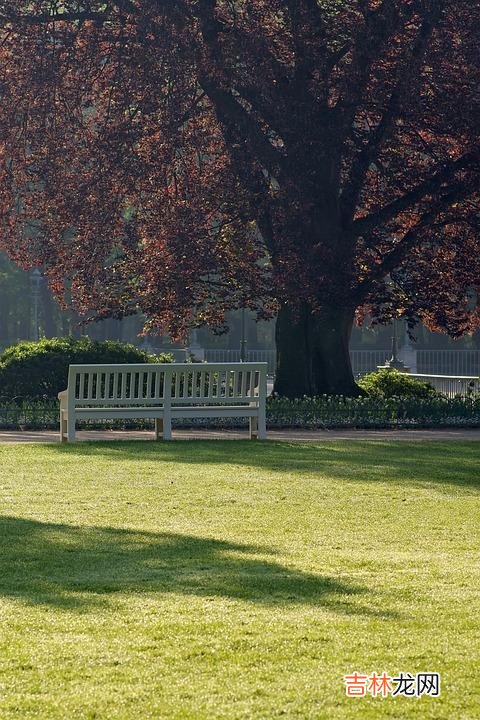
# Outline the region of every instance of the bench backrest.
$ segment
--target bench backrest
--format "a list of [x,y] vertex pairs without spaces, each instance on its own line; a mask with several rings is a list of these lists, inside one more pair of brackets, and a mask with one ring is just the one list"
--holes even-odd
[[266,394],[267,363],[184,363],[182,364],[155,364],[71,365],[69,369],[68,387],[69,401],[74,406],[157,405],[247,404],[264,401]]

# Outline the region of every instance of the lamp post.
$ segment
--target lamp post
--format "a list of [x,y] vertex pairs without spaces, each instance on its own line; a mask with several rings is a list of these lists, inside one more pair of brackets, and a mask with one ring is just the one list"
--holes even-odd
[[245,308],[241,308],[241,329],[240,352],[240,361],[245,363],[246,359],[246,343],[247,345],[246,336],[246,312]]
[[393,323],[392,346],[392,350],[391,358],[385,362],[384,368],[396,369],[402,371],[407,372],[410,370],[405,365],[403,361],[399,358],[398,353],[398,322],[396,318],[394,318]]
[[30,281],[32,293],[33,305],[33,340],[38,341],[39,339],[39,306],[40,288],[42,280],[42,275],[39,269],[35,267],[30,274]]

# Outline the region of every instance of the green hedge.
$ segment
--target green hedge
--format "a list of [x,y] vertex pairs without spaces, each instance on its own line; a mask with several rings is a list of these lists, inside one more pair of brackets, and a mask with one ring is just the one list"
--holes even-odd
[[267,418],[270,427],[320,428],[401,428],[416,427],[420,428],[439,427],[480,427],[480,397],[472,398],[449,398],[438,396],[427,398],[394,398],[369,397],[351,398],[338,396],[330,397],[305,398],[293,401],[281,398],[268,398]]
[[85,337],[78,339],[67,337],[61,338],[44,339],[37,342],[20,342],[6,349],[0,356],[0,403],[13,402],[20,404],[30,401],[42,401],[56,400],[58,393],[67,387],[68,369],[70,364],[170,362],[172,358],[168,355],[156,356],[150,355],[132,345],[114,341],[95,341]]
[[[366,397],[360,398],[325,397],[292,400],[271,397],[267,401],[267,424],[269,428],[333,429],[337,428],[378,429],[415,428],[480,427],[480,398],[452,398],[407,399],[395,398],[386,399]],[[0,404],[0,429],[58,429],[58,403],[51,403]],[[174,420],[175,427],[238,427],[246,424],[242,419],[230,418],[209,420],[200,418],[195,420]],[[89,428],[143,429],[152,427],[152,421],[126,421],[120,420],[101,423],[92,421],[81,423],[80,427]]]

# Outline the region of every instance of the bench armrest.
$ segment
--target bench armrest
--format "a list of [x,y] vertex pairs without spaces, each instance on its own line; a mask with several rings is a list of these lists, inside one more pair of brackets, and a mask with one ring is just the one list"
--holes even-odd
[[66,401],[68,398],[68,389],[65,390],[58,393],[58,398],[61,402],[62,405],[64,403],[61,401]]

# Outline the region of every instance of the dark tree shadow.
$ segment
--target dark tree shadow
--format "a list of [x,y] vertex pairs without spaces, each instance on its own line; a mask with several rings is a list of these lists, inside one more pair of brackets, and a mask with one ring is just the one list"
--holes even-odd
[[370,594],[368,606],[363,607],[351,598],[367,593],[367,589],[330,577],[305,573],[264,558],[265,555],[275,556],[272,548],[226,542],[220,540],[177,534],[143,532],[105,527],[83,527],[46,523],[15,517],[1,516],[0,521],[0,595],[32,604],[42,604],[64,609],[83,610],[113,602],[115,593],[174,593],[201,597],[228,598],[266,605],[298,604],[322,606],[342,613],[392,617],[388,610],[375,610],[375,599]]
[[108,458],[115,460],[146,460],[150,462],[172,462],[214,465],[221,464],[254,467],[267,470],[309,475],[319,472],[350,482],[372,482],[388,480],[400,485],[422,485],[434,483],[476,489],[480,489],[480,441],[470,441],[459,443],[450,440],[445,442],[429,441],[343,441],[295,442],[277,441],[257,442],[237,440],[179,440],[171,442],[119,441],[88,442],[48,446],[62,456],[84,456]]

